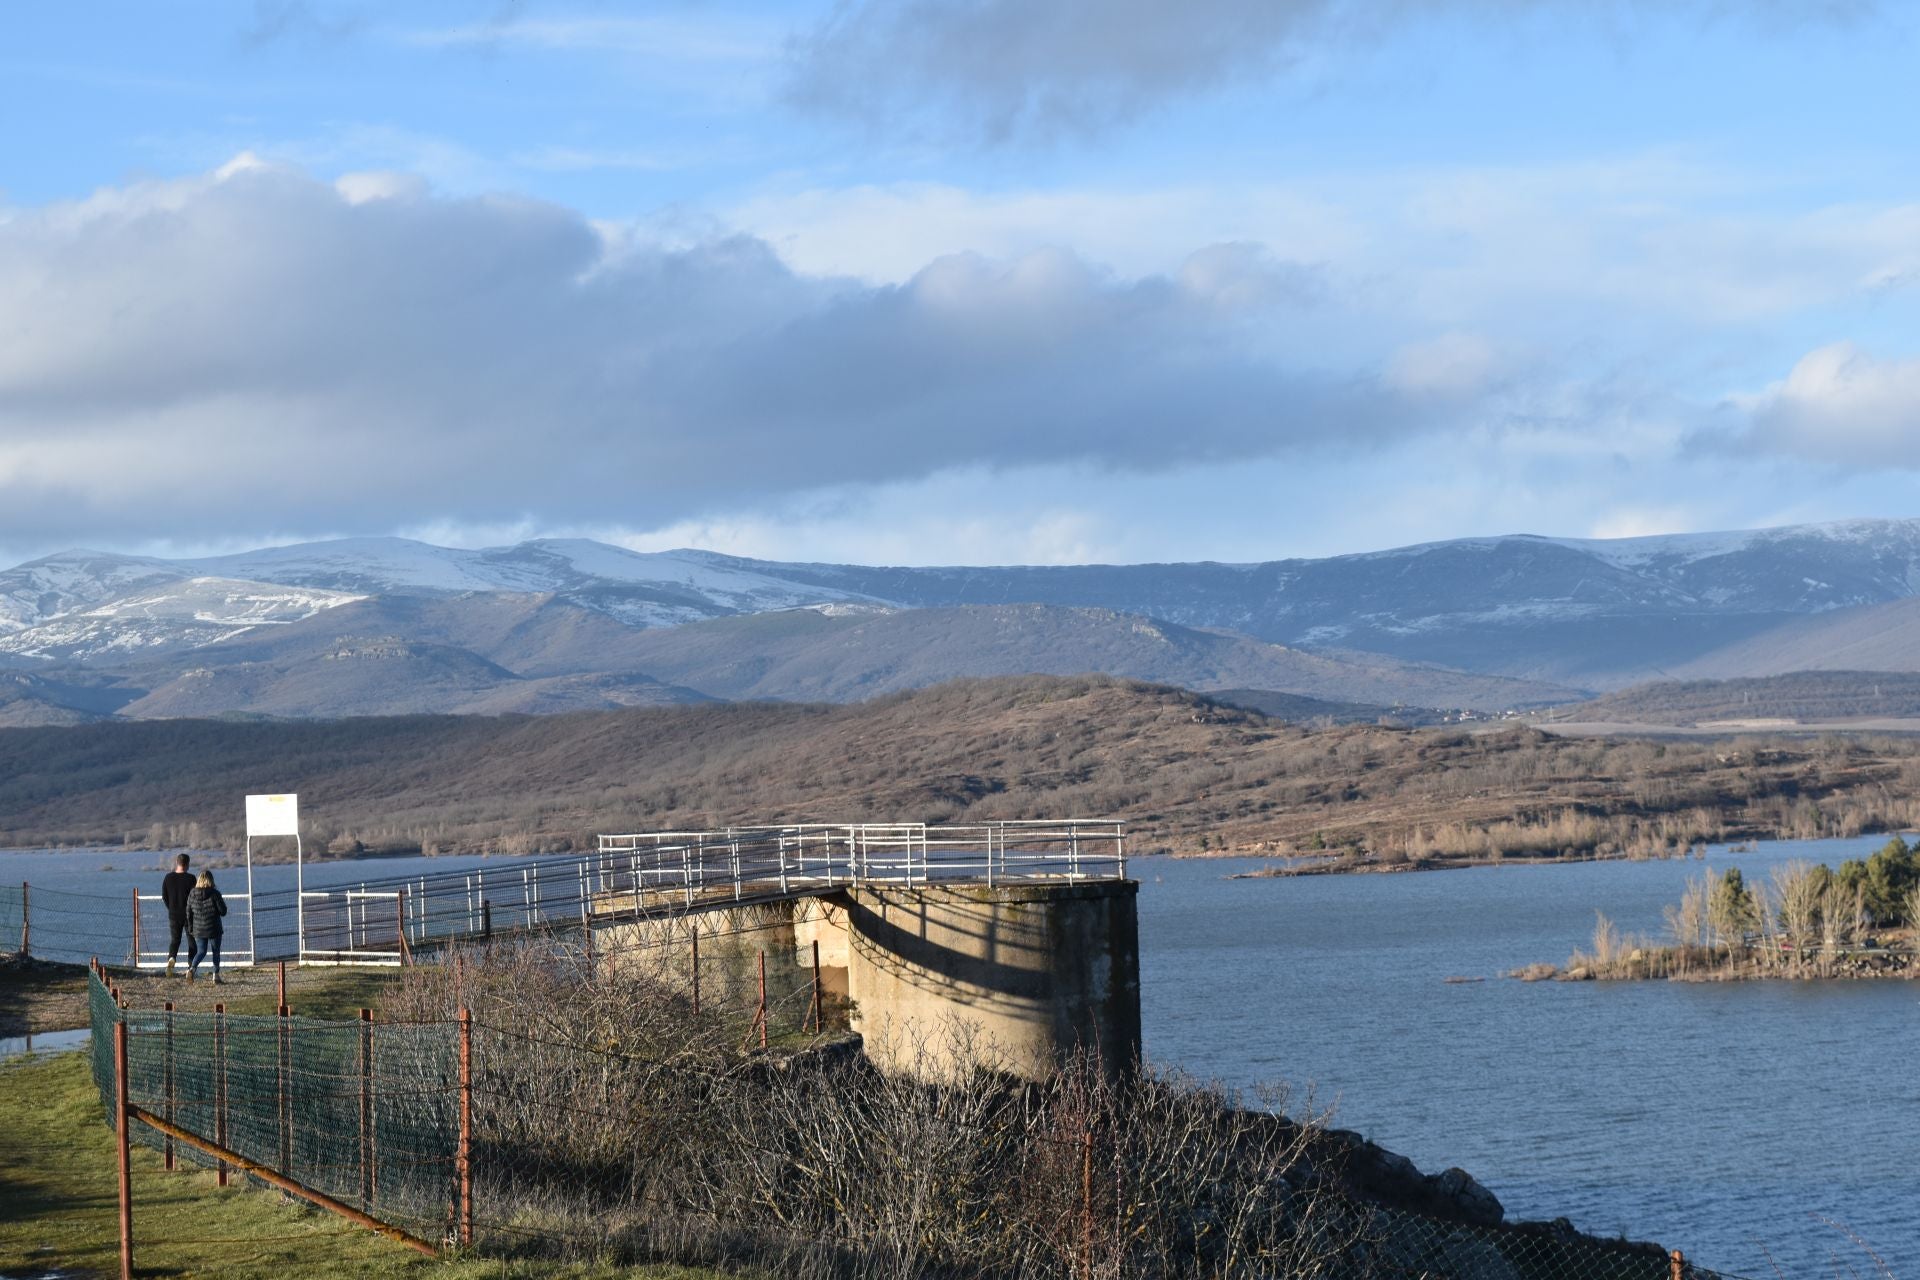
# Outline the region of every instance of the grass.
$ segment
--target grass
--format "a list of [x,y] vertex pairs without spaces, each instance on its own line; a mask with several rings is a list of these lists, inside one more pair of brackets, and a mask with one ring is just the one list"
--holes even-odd
[[[236,1178],[233,1187],[219,1188],[211,1171],[167,1172],[158,1153],[136,1145],[132,1153],[136,1275],[348,1279],[404,1276],[454,1280],[518,1277],[587,1280],[617,1276],[656,1280],[720,1280],[720,1272],[664,1266],[638,1267],[489,1260],[429,1260],[317,1208]],[[5,1134],[5,1160],[0,1162],[0,1274],[114,1275],[119,1271],[114,1134],[104,1124],[84,1053],[18,1060],[0,1067],[0,1134]]]
[[14,1036],[85,1027],[87,1023],[87,972],[85,967],[37,960],[22,961],[16,957],[0,957],[0,1036]]
[[[0,961],[0,1036],[83,1028],[88,1024],[86,967],[35,961],[25,964]],[[171,979],[156,971],[115,970],[113,976],[128,1003],[136,1009],[158,1009],[169,999],[182,1011],[211,1012],[215,1002],[223,1002],[229,1014],[273,1015],[279,998],[277,966],[225,969],[222,984],[215,988],[206,969],[198,981],[188,982],[181,965],[181,975]],[[361,1007],[376,1008],[380,997],[399,977],[400,970],[288,966],[288,1004],[296,1016],[352,1020]]]

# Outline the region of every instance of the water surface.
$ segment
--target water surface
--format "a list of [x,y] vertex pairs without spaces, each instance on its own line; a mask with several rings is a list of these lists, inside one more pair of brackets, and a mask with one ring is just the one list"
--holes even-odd
[[[1703,1265],[1750,1274],[1831,1274],[1830,1253],[1873,1275],[1868,1259],[1823,1217],[1868,1239],[1901,1276],[1920,1276],[1920,984],[1910,982],[1520,983],[1497,975],[1535,961],[1561,962],[1590,936],[1598,908],[1629,932],[1657,933],[1689,876],[1738,864],[1750,879],[1793,857],[1836,863],[1885,843],[1884,839],[1781,843],[1690,861],[1490,867],[1432,873],[1227,880],[1259,860],[1141,860],[1142,1007],[1149,1058],[1235,1083],[1279,1080],[1338,1108],[1335,1121],[1411,1158],[1428,1172],[1458,1164],[1495,1190],[1513,1217],[1569,1217],[1586,1231],[1657,1240]],[[1447,985],[1447,976],[1485,976],[1484,983]]]

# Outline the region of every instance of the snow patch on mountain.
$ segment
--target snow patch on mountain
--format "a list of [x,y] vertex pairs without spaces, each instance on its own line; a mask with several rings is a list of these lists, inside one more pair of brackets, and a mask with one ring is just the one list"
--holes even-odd
[[347,593],[205,577],[172,581],[54,617],[37,625],[0,635],[0,653],[23,658],[88,662],[145,657],[202,647],[263,626],[285,625],[366,597]]
[[186,578],[187,570],[164,560],[76,550],[32,561],[0,573],[0,633],[20,631],[67,612],[98,603],[153,584]]

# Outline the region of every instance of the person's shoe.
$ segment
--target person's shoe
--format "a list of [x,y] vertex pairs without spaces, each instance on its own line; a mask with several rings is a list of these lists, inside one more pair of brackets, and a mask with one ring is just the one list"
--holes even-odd
[[166,966],[165,976],[170,979],[175,976],[175,972],[176,962],[174,957],[170,956]]
[[197,980],[197,974],[190,968],[187,973],[187,979],[190,984]]
[[212,980],[213,985],[217,986],[222,985],[221,979],[219,973],[214,973]]

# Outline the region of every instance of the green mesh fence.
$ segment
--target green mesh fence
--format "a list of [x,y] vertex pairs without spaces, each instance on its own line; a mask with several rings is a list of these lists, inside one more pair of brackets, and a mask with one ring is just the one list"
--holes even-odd
[[[430,1242],[444,1238],[456,1201],[457,1029],[446,1023],[404,1024],[118,1009],[97,976],[92,979],[92,1061],[104,1108],[111,1117],[115,1100],[113,1029],[116,1018],[128,1027],[128,1099],[134,1106]],[[131,1137],[187,1163],[212,1167],[215,1158],[137,1122]]]
[[[562,966],[542,998],[477,1015],[471,1031],[471,1166],[475,1247],[482,1255],[675,1261],[752,1269],[800,1280],[904,1274],[1042,1280],[1291,1276],[1357,1280],[1727,1280],[1648,1246],[1581,1236],[1563,1223],[1475,1226],[1353,1199],[1312,1175],[1313,1156],[1286,1149],[1284,1130],[1206,1102],[1179,1081],[1153,1080],[1114,1093],[955,1087],[897,1079],[866,1069],[855,1050],[806,1036],[811,991],[769,972],[770,1055],[757,1053],[758,956],[703,959],[702,1013],[691,1016],[690,984],[668,973],[670,997],[573,1015],[565,1001],[605,997],[588,967]],[[128,1026],[130,1100],[137,1106],[432,1243],[450,1242],[458,1220],[459,1024],[448,1020],[376,1023],[119,1009],[97,976],[91,985],[93,1072],[109,1117],[114,1103],[113,1025]],[[479,998],[510,969],[472,956],[463,972],[422,969],[419,980],[444,986],[424,1007]],[[155,1150],[169,1145],[161,1132],[136,1121],[131,1136]],[[175,1159],[204,1167],[213,1159],[181,1145]],[[813,1051],[783,1056],[780,1039]],[[1141,1093],[1162,1100],[1135,1112]]]

